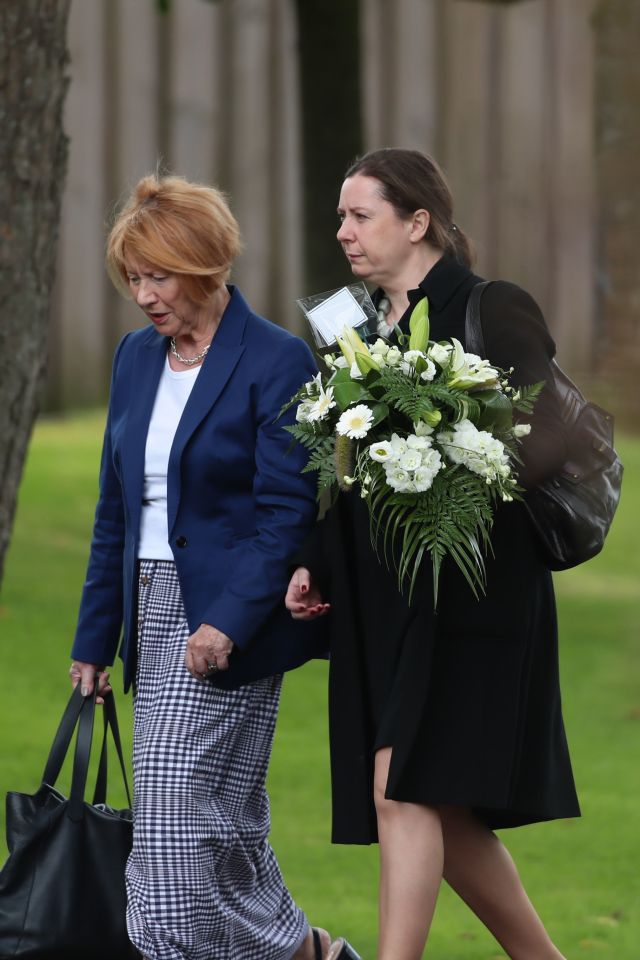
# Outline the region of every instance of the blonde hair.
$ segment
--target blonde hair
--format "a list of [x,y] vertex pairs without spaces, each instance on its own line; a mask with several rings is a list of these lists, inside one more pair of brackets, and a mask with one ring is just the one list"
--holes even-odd
[[240,230],[223,193],[216,188],[191,182],[180,176],[151,174],[142,178],[134,188],[127,202],[114,221],[107,240],[106,257],[107,270],[116,288],[125,296],[129,296],[127,265],[133,256],[151,266],[180,276],[186,295],[196,303],[206,303],[220,286],[228,279],[233,261],[241,251]]

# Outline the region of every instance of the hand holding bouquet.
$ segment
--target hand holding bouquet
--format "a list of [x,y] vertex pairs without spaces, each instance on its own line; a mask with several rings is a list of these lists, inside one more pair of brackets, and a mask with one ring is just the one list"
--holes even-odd
[[431,556],[436,599],[441,562],[447,554],[458,566],[476,595],[485,588],[484,556],[490,548],[490,533],[496,501],[519,498],[519,489],[513,473],[519,439],[531,430],[528,424],[515,424],[515,411],[529,414],[543,383],[516,390],[509,385],[506,372],[491,366],[489,361],[465,352],[459,341],[429,342],[428,304],[425,297],[415,306],[410,319],[410,337],[398,334],[398,346],[381,339],[369,346],[349,327],[337,341],[341,352],[323,357],[329,371],[304,384],[284,409],[297,404],[296,423],[285,428],[311,452],[305,470],[318,472],[318,494],[358,489],[369,510],[371,540],[375,550],[396,567],[400,590],[408,582],[411,597],[425,552]]

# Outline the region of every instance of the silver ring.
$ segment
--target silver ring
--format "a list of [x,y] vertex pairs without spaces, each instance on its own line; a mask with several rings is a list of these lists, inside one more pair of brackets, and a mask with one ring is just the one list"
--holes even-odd
[[219,668],[217,664],[214,660],[214,662],[207,662],[207,672],[209,673],[213,673],[217,672]]

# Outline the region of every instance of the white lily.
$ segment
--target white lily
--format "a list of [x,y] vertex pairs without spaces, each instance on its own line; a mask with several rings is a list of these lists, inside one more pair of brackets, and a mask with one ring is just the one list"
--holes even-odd
[[484,387],[499,386],[499,373],[485,360],[481,359],[474,354],[466,354],[459,340],[452,338],[453,349],[451,354],[448,381],[449,386],[464,390],[469,390],[480,386]]

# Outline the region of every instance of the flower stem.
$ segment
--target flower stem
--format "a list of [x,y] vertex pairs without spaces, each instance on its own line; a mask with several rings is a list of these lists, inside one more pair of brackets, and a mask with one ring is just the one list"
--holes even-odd
[[344,481],[346,477],[351,477],[354,464],[353,457],[353,444],[349,437],[342,435],[336,435],[335,450],[334,455],[337,479],[341,490],[347,492],[351,489],[351,484]]

